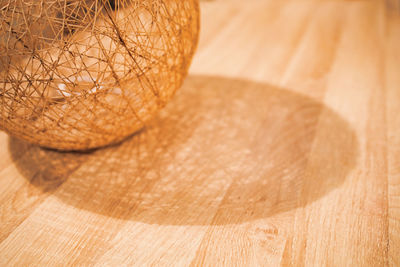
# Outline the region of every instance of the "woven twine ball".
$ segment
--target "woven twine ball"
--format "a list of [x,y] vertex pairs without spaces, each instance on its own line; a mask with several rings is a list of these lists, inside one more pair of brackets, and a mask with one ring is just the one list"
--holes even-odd
[[12,135],[38,145],[61,150],[80,150],[98,147],[117,142],[141,128],[159,109],[163,107],[181,85],[186,75],[198,41],[199,23],[199,0],[0,0],[0,128]]

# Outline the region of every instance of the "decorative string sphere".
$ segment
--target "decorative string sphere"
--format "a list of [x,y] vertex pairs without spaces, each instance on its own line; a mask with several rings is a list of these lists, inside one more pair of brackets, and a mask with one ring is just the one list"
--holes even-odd
[[186,75],[198,41],[199,25],[199,0],[12,0],[0,1],[0,128],[12,135],[38,145],[61,150],[81,150],[94,148],[117,142],[141,128],[159,109],[163,107],[181,85]]

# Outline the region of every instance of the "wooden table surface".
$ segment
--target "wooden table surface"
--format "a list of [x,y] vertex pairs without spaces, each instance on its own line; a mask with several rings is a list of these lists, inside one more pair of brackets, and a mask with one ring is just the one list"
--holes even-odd
[[290,0],[216,0],[202,2],[202,31],[199,49],[185,84],[173,100],[147,128],[119,145],[86,153],[60,153],[39,148],[0,134],[0,266],[54,266],[65,265],[88,266],[94,265],[111,266],[199,266],[303,266],[400,266],[400,5],[398,1]]

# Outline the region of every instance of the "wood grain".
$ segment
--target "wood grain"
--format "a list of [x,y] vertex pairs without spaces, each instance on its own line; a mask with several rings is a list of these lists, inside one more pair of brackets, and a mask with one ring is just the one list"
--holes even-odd
[[0,266],[46,265],[111,266],[394,266],[400,265],[400,52],[400,4],[396,1],[382,1],[250,0],[215,0],[202,2],[202,29],[200,45],[190,75],[171,103],[142,131],[114,146],[85,153],[64,153],[41,149],[0,133]]

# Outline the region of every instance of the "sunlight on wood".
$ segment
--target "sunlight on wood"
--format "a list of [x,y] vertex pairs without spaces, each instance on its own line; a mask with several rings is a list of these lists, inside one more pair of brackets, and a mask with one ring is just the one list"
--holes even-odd
[[201,32],[198,50],[186,80],[171,102],[142,130],[119,144],[85,153],[62,153],[37,147],[0,134],[0,265],[159,266],[398,266],[400,245],[400,89],[400,11],[398,1],[290,0],[214,0],[201,2]]

